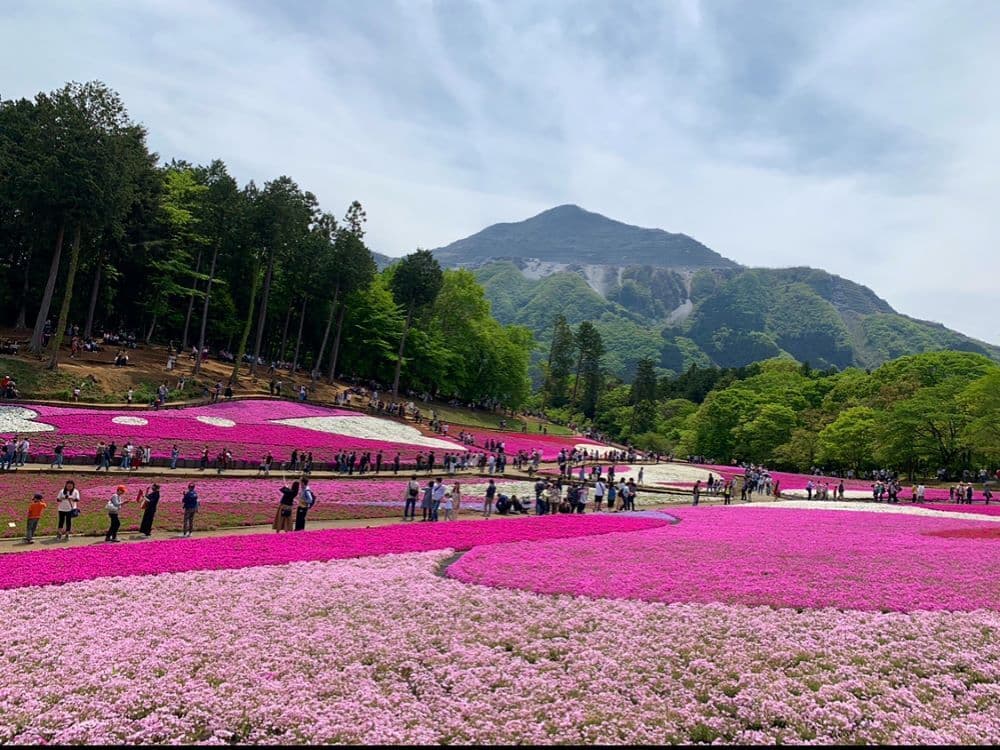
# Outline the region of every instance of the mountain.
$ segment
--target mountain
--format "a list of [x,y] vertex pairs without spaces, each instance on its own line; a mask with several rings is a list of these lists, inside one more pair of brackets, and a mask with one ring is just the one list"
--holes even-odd
[[899,315],[888,303],[867,287],[818,269],[804,267],[777,269],[743,267],[686,235],[631,226],[573,206],[560,206],[521,222],[492,225],[474,235],[433,251],[444,267],[470,267],[484,287],[499,321],[529,326],[541,344],[535,363],[543,359],[555,315],[562,313],[571,324],[592,320],[601,332],[607,348],[605,363],[610,371],[628,380],[640,359],[651,356],[663,371],[679,372],[692,364],[737,366],[776,356],[791,356],[819,368],[872,367],[904,354],[947,349],[977,352],[1000,360],[1000,349],[934,323]]
[[397,260],[399,258],[395,258],[376,252],[372,251],[372,255],[378,270],[380,271],[387,267]]
[[442,264],[457,266],[473,266],[497,258],[534,258],[550,263],[592,265],[646,265],[677,268],[733,267],[738,266],[687,235],[670,233],[660,229],[641,228],[616,221],[573,205],[562,205],[521,222],[495,224],[471,236],[434,251]]

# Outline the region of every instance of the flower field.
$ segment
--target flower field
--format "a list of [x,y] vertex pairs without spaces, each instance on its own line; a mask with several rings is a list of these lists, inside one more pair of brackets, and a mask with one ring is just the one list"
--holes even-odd
[[[977,528],[981,523],[898,514],[715,506],[671,510],[681,523],[643,532],[540,543],[519,543],[472,550],[449,569],[449,574],[462,582],[527,589],[541,593],[641,599],[652,601],[764,605],[798,608],[836,607],[870,611],[953,610],[969,611],[1000,605],[1000,559],[994,547],[931,534],[943,530]],[[531,563],[542,557],[548,565],[533,569]],[[552,567],[562,572],[552,576]]]
[[[662,513],[573,515],[194,539],[47,550],[0,556],[0,610],[8,615],[7,636],[0,650],[0,744],[105,743],[630,744],[701,743],[986,744],[1000,741],[1000,524],[991,518],[904,505],[829,504],[840,511],[793,501],[778,505],[684,508]],[[240,504],[220,481],[217,504]]]
[[207,444],[212,461],[221,448],[228,448],[236,460],[258,462],[270,450],[277,462],[286,461],[293,450],[313,452],[315,461],[328,462],[340,451],[383,452],[384,462],[389,464],[398,451],[403,462],[412,465],[418,452],[436,451],[438,458],[446,452],[481,452],[487,438],[504,441],[508,455],[523,450],[541,449],[544,461],[554,459],[560,448],[574,446],[578,438],[508,432],[478,433],[475,447],[467,447],[453,439],[424,434],[417,427],[395,420],[290,401],[257,400],[225,402],[204,406],[175,409],[121,411],[37,405],[21,406],[0,405],[0,436],[29,435],[33,453],[50,454],[57,443],[64,442],[66,456],[93,456],[99,441],[150,445],[155,458],[169,457],[173,444],[179,445],[181,458],[197,459]]
[[[154,527],[161,531],[181,530],[183,516],[181,500],[189,482],[194,480],[199,497],[198,529],[208,529],[269,524],[273,519],[282,484],[281,472],[274,472],[270,478],[220,478],[212,471],[193,479],[172,477],[169,473],[155,477],[100,472],[72,473],[67,471],[60,475],[20,472],[0,473],[0,538],[23,537],[27,506],[34,492],[41,492],[49,506],[43,514],[37,533],[41,536],[54,534],[57,522],[55,497],[67,479],[74,479],[81,496],[79,517],[74,520],[74,533],[103,534],[109,522],[103,507],[119,483],[127,486],[126,498],[131,501],[154,481],[160,484],[161,498]],[[317,504],[309,511],[309,520],[316,521],[401,516],[407,481],[399,479],[313,479],[310,485],[317,497]],[[444,478],[449,489],[455,481],[461,482],[462,508],[481,511],[487,479],[474,477]],[[130,501],[123,508],[121,518],[123,531],[137,531],[141,515],[138,504]],[[533,494],[532,483],[505,480],[497,478],[497,491],[522,496]],[[424,487],[429,477],[422,474],[419,480]]]
[[[1000,740],[997,683],[1000,678],[1000,619],[995,612],[887,614],[827,609],[806,611],[708,604],[674,604],[553,596],[465,585],[433,574],[449,551],[130,578],[107,578],[63,586],[46,596],[31,588],[0,592],[0,607],[9,617],[0,668],[0,743],[448,743],[574,743],[641,744],[704,742],[751,743],[988,743]],[[114,623],[127,624],[127,638],[114,637]]]

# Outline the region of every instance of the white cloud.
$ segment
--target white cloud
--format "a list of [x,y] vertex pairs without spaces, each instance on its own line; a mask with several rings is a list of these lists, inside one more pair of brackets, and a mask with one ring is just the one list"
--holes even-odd
[[130,2],[53,0],[0,4],[0,67],[5,71],[2,96],[29,96],[73,80],[101,79],[118,89],[162,156],[203,162],[222,157],[241,181],[289,174],[338,214],[356,197],[366,205],[373,249],[393,253],[448,243],[496,221],[516,220],[568,201],[628,222],[688,233],[735,260],[752,265],[813,265],[869,285],[898,309],[1000,343],[1000,330],[989,310],[1000,265],[994,243],[1000,231],[997,128],[1000,114],[991,76],[1000,59],[1000,7],[967,2],[792,3],[761,14],[756,4],[583,2],[551,5],[512,1],[357,3]]

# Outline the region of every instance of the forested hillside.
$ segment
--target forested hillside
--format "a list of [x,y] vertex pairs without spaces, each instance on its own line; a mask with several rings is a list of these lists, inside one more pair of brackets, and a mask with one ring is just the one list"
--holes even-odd
[[146,127],[133,121],[118,94],[100,82],[72,85],[28,99],[0,101],[0,261],[6,271],[0,279],[0,318],[13,333],[4,350],[30,351],[53,369],[79,349],[100,345],[137,346],[155,342],[232,363],[231,381],[266,370],[271,363],[333,381],[335,374],[470,401],[519,405],[529,395],[528,362],[533,343],[529,330],[497,322],[482,289],[469,271],[443,270],[427,250],[415,252],[400,261],[374,255],[365,244],[367,215],[359,201],[350,202],[341,218],[321,206],[318,197],[287,175],[241,185],[220,159],[201,165],[165,160],[148,149]]

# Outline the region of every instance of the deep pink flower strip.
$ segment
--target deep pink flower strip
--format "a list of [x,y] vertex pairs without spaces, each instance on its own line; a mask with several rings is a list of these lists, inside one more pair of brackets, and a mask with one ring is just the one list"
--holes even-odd
[[928,536],[933,532],[952,529],[981,528],[981,524],[904,515],[838,511],[708,507],[671,510],[682,522],[665,528],[582,539],[510,544],[472,550],[449,569],[449,575],[465,582],[525,589],[548,594],[558,593],[667,602],[712,602],[804,608],[832,607],[863,610],[971,610],[1000,607],[1000,551],[995,542]]
[[99,544],[89,547],[0,555],[0,589],[59,584],[111,576],[133,576],[185,571],[231,569],[305,561],[321,561],[378,555],[448,549],[465,550],[477,546],[516,541],[535,541],[593,534],[604,534],[653,528],[667,523],[667,518],[572,515],[474,521],[400,524],[370,529],[339,529],[281,534],[260,534],[147,542],[123,545]]

